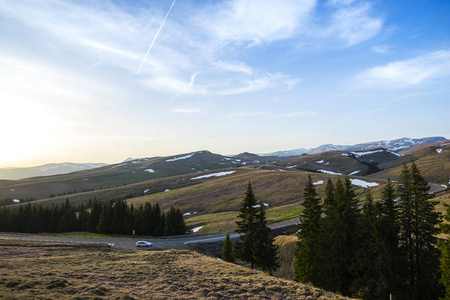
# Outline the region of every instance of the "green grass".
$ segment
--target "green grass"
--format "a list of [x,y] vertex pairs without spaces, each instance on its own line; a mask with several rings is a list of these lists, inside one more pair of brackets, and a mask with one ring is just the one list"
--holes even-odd
[[[228,212],[224,212],[201,215],[195,215],[186,219],[185,221],[189,228],[194,228],[200,226],[205,226],[197,233],[202,233],[222,231],[233,231],[237,228],[236,223],[238,219],[239,211],[232,211]],[[266,218],[269,225],[271,225],[279,223],[298,219],[302,208],[299,204],[291,204],[267,209],[266,214]]]

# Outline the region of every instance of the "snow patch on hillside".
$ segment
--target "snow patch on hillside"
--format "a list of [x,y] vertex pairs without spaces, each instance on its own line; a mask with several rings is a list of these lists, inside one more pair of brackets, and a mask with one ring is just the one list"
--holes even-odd
[[192,229],[192,232],[195,233],[197,232],[205,226],[198,226],[200,227],[196,227]]
[[225,176],[233,173],[237,171],[234,170],[232,171],[227,171],[215,173],[199,176],[192,178],[191,179],[191,180],[204,179],[204,178],[217,177]]
[[365,188],[379,186],[379,184],[375,182],[368,182],[358,179],[350,179],[351,183],[354,185],[356,185]]
[[[259,204],[251,206],[254,208],[259,208],[262,206]],[[269,207],[269,204],[265,203],[262,204],[266,207]]]
[[320,170],[316,170],[319,172],[332,175],[342,175],[342,173],[338,173],[326,170],[318,169]]
[[[183,160],[193,157],[194,154],[196,154],[196,153],[192,153],[184,156],[171,158],[172,159],[167,159],[166,162],[172,162],[174,161]],[[204,153],[202,152],[197,152],[200,153]]]
[[319,185],[324,184],[324,181],[323,180],[319,180],[321,181],[313,182],[313,185]]
[[360,172],[360,170],[356,170],[358,171],[351,172],[349,175],[350,176],[354,175]]
[[358,157],[371,154],[380,152],[384,152],[386,150],[381,149],[381,150],[368,151],[362,152],[349,152],[351,153],[357,157]]
[[324,162],[324,160],[319,160],[321,161],[316,161],[316,163],[321,164],[325,163]]
[[152,169],[146,169],[145,172],[153,173],[156,172]]
[[437,154],[438,153],[442,153],[443,149],[439,148],[440,149],[436,149]]

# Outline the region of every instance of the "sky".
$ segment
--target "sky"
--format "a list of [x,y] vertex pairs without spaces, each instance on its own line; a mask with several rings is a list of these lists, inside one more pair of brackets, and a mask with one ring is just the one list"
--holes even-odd
[[355,1],[351,0],[244,0],[218,1],[170,0],[140,1],[0,0],[0,124],[1,132],[0,167],[16,167],[62,162],[91,162],[118,163],[129,157],[137,158],[180,154],[201,150],[227,155],[245,152],[262,153],[299,148],[309,148],[329,143],[343,145],[405,137],[450,136],[450,0]]

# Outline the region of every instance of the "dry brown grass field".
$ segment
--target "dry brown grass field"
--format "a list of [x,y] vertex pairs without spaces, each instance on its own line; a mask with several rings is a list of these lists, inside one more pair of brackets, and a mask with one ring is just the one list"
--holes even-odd
[[119,250],[96,245],[58,244],[4,240],[0,240],[0,299],[175,299],[331,299],[347,299],[309,286],[283,279],[269,276],[265,273],[225,262],[190,251],[174,251]]

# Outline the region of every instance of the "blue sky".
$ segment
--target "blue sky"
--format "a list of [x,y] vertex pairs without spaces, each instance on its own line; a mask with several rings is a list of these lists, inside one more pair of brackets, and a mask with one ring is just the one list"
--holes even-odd
[[267,0],[203,1],[178,0],[142,1],[26,1],[0,1],[0,121],[3,142],[0,151],[0,166],[17,166],[66,161],[115,163],[129,157],[165,156],[206,149],[220,154],[235,154],[245,151],[260,153],[317,146],[325,143],[348,144],[405,137],[450,136],[450,1],[368,1],[334,0],[273,1]]

